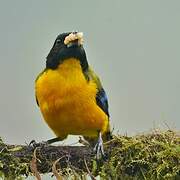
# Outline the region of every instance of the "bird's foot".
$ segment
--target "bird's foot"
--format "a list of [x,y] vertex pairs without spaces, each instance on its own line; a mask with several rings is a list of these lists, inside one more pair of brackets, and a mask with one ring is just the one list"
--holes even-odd
[[33,140],[27,145],[30,147],[34,149],[37,148],[45,147],[49,145],[48,141],[37,142],[34,140]]
[[62,140],[62,138],[58,137],[50,139],[49,140],[40,142],[35,142],[37,141],[33,140],[27,145],[32,148],[37,148],[37,147],[41,148],[42,147],[46,147],[53,143],[57,142]]
[[90,143],[84,139],[80,136],[79,137],[79,141],[78,142],[85,146],[90,146]]
[[102,157],[104,160],[105,156],[104,150],[102,136],[100,131],[99,134],[98,140],[93,150],[95,151],[96,155],[96,159],[100,159]]

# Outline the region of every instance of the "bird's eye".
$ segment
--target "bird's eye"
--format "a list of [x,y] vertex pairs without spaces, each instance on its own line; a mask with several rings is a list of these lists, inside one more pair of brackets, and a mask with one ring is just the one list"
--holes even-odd
[[61,42],[61,40],[59,39],[58,40],[57,38],[56,43],[58,46]]

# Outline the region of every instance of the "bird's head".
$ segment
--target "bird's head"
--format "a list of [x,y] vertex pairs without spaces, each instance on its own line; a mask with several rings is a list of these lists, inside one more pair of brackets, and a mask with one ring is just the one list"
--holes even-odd
[[68,60],[70,58],[75,58],[78,60],[79,60],[83,70],[87,69],[88,67],[87,58],[86,60],[86,55],[85,51],[83,47],[83,33],[81,32],[69,32],[67,33],[63,33],[57,36],[57,37],[52,48],[49,53],[47,57],[46,66],[46,68],[52,69],[56,69],[60,63],[61,64],[64,60]]

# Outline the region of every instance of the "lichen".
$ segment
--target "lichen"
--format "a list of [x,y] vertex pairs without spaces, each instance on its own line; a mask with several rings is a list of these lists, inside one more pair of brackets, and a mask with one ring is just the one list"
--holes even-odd
[[[159,131],[138,135],[131,137],[118,135],[114,136],[112,140],[104,144],[105,151],[107,156],[105,160],[98,160],[98,161],[94,158],[91,159],[91,163],[88,162],[88,166],[84,169],[79,169],[71,164],[71,162],[69,162],[67,167],[57,166],[57,171],[61,176],[65,178],[78,179],[83,179],[85,180],[87,176],[92,177],[100,177],[104,180],[108,179],[117,180],[159,180],[163,179],[172,180],[180,179],[180,133],[169,130],[167,131]],[[32,175],[30,171],[29,164],[29,160],[23,162],[21,158],[17,158],[14,154],[14,151],[21,151],[21,147],[17,146],[10,148],[4,144],[4,148],[1,148],[0,155],[0,177],[3,179],[21,179],[27,176]],[[51,163],[47,166],[52,166],[52,162],[48,162]],[[44,161],[40,161],[42,166]],[[51,179],[56,179],[53,175]],[[2,146],[3,141],[0,141]]]
[[165,132],[157,131],[150,134],[134,136],[134,137],[119,136],[115,136],[113,140],[114,146],[111,150],[112,150],[109,160],[102,165],[101,169],[100,174],[103,179],[135,179],[155,180],[162,179],[180,179],[180,138],[179,134],[169,130]]
[[1,179],[14,180],[19,180],[24,179],[24,177],[29,175],[29,172],[28,163],[22,163],[20,158],[15,157],[11,152],[17,151],[21,149],[19,147],[7,148],[7,145],[3,143],[2,139],[1,141],[1,146],[3,146],[3,147],[0,152],[0,177]]

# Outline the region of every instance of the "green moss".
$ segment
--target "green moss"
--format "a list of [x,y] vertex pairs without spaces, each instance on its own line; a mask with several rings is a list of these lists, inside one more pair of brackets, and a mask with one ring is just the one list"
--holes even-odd
[[15,147],[11,148],[8,149],[6,145],[1,141],[1,147],[4,146],[1,150],[0,153],[0,177],[1,179],[14,180],[19,180],[23,179],[23,176],[21,175],[26,175],[26,177],[29,173],[28,167],[28,163],[22,163],[20,159],[16,157],[12,154],[10,153],[12,152],[20,150],[20,148],[19,147]]
[[146,135],[141,135],[133,137],[117,136],[113,138],[114,147],[110,149],[112,150],[109,161],[105,162],[102,167],[100,174],[103,179],[118,179],[116,178],[123,179],[147,179],[151,180],[162,179],[176,179],[180,178],[180,137],[178,134],[171,131],[164,132],[157,132]]
[[[180,179],[180,134],[169,130],[165,132],[160,131],[156,131],[152,133],[142,135],[138,135],[133,137],[121,136],[114,136],[113,140],[104,144],[106,153],[108,157],[106,161],[97,161],[93,158],[91,167],[88,167],[90,172],[95,176],[100,176],[104,180],[108,179],[117,180],[159,180],[163,179],[172,180],[176,180]],[[15,151],[19,151],[20,147],[17,146],[9,149],[8,150],[5,144],[4,147],[0,152],[0,177],[10,179],[19,179],[23,177],[22,174],[27,176],[30,174],[29,169],[29,163],[23,163],[17,158],[12,155]],[[85,179],[87,173],[82,170],[78,169],[70,164],[67,168],[58,169],[59,173],[66,178],[69,177],[76,179]],[[0,141],[2,146],[3,141]]]

